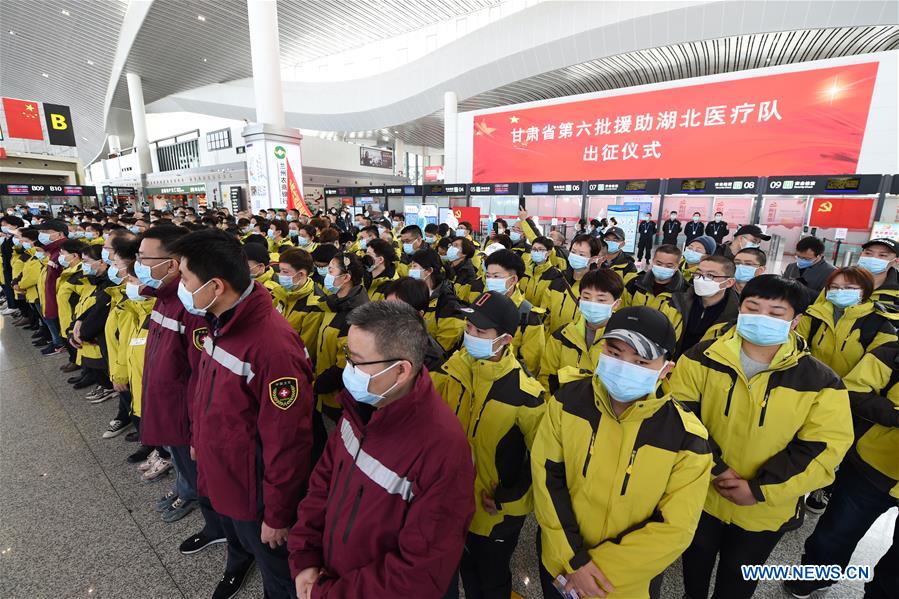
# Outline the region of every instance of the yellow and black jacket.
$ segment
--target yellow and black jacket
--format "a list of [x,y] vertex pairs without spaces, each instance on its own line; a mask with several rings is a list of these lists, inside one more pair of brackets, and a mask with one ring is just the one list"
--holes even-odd
[[622,251],[613,261],[604,263],[603,267],[610,268],[620,275],[625,285],[626,285],[634,278],[639,275],[635,263],[634,258]]
[[313,389],[317,397],[316,408],[336,418],[341,406],[336,399],[337,393],[343,389],[342,372],[346,365],[345,347],[348,330],[347,315],[356,307],[368,302],[368,296],[362,285],[357,285],[343,298],[335,294],[322,299],[320,305],[324,311],[318,335],[315,364],[315,379]]
[[586,337],[586,322],[582,316],[573,322],[563,326],[548,337],[545,349],[543,353],[538,379],[545,389],[551,393],[555,393],[559,387],[559,372],[565,368],[574,368],[589,372],[594,371],[604,344],[601,340],[604,330],[604,326],[597,329],[592,346],[588,347]]
[[64,269],[57,280],[57,290],[56,290],[59,324],[60,330],[64,335],[69,332],[72,325],[72,320],[73,312],[79,301],[83,286],[85,282],[85,276],[82,271],[80,264]]
[[890,268],[883,284],[873,292],[870,299],[874,302],[882,304],[885,310],[891,313],[899,314],[899,274],[895,268]]
[[384,271],[376,277],[372,277],[366,272],[364,278],[364,282],[370,301],[384,300],[386,286],[390,283],[398,279],[399,275],[394,264],[389,263],[385,263]]
[[[436,371],[431,373],[435,388],[460,420],[466,432],[473,452],[476,471],[474,494],[476,509],[470,528],[471,533],[487,537],[505,538],[510,529],[520,528],[526,515],[534,509],[531,490],[530,449],[545,408],[542,386],[522,366],[512,353],[505,349],[500,361],[474,360],[463,347],[456,352]],[[484,510],[480,493],[485,490],[495,498],[499,514],[491,515]]]
[[552,577],[575,570],[592,560],[616,589],[608,596],[632,599],[649,597],[649,582],[668,567],[689,546],[698,523],[709,482],[712,461],[706,431],[697,418],[660,390],[632,404],[618,417],[604,387],[592,373],[566,369],[561,374],[561,388],[548,403],[547,410],[532,448],[532,462],[536,518],[542,530],[542,562]]
[[858,363],[864,355],[882,345],[897,340],[896,329],[888,317],[878,312],[880,306],[870,301],[865,302],[846,308],[838,320],[834,322],[834,307],[822,293],[801,318],[796,330],[808,343],[811,354],[826,364],[842,377],[849,373]]
[[104,327],[109,375],[111,381],[115,384],[120,384],[124,385],[128,383],[127,360],[122,355],[127,349],[127,339],[123,338],[121,334],[122,329],[126,324],[128,314],[124,308],[128,298],[124,295],[125,289],[125,283],[118,285],[111,285],[104,290],[110,298],[109,311]]
[[32,303],[39,301],[40,297],[44,292],[43,288],[42,273],[46,268],[42,262],[30,252],[25,252],[23,260],[23,264],[21,273],[18,283],[19,288],[24,292],[25,298],[28,303]]
[[[554,267],[560,271],[564,271],[568,269],[569,265],[563,253],[555,248],[549,253],[546,263]],[[532,244],[536,238],[542,235],[532,220],[529,218],[520,223],[520,224],[528,244]],[[526,267],[530,260],[529,253],[525,253],[523,257],[526,262]]]
[[525,276],[519,284],[520,287],[526,299],[534,305],[539,306],[545,305],[547,291],[553,280],[562,277],[562,272],[551,263],[549,258],[541,264],[534,263],[530,258],[530,254],[525,254]]
[[747,381],[740,359],[742,340],[733,328],[717,340],[700,342],[679,359],[670,379],[671,394],[695,412],[708,430],[715,462],[712,473],[715,477],[730,467],[748,482],[758,503],[741,507],[720,496],[713,486],[709,485],[704,510],[716,518],[749,531],[776,531],[798,515],[800,501],[805,493],[824,487],[833,481],[836,469],[851,444],[852,434],[848,394],[843,384],[833,371],[810,354],[803,339],[794,333],[780,348],[767,369]]
[[268,267],[258,276],[254,279],[261,284],[274,296],[275,290],[280,286],[274,271],[271,267]]
[[126,314],[123,324],[119,334],[123,343],[125,362],[128,374],[128,383],[132,398],[132,410],[135,416],[141,416],[142,396],[142,380],[144,368],[146,343],[149,330],[150,314],[156,302],[156,298],[147,298],[146,300],[137,302],[130,300],[124,302]]
[[880,347],[864,356],[860,362],[844,379],[849,394],[855,433],[855,443],[845,458],[861,472],[863,476],[883,492],[899,500],[899,344],[894,342]]
[[484,292],[485,287],[484,280],[472,260],[466,259],[457,266],[452,267],[453,275],[453,282],[457,296],[464,301],[468,302],[472,302]]
[[[626,284],[622,299],[622,306],[647,306],[665,312],[665,307],[669,305],[673,294],[683,292],[687,286],[680,272],[676,271],[673,278],[668,282],[660,293],[654,294],[655,278],[651,270],[631,278]],[[674,319],[669,315],[669,321]]]
[[308,276],[305,283],[302,287],[289,291],[279,284],[273,291],[274,307],[290,324],[293,329],[299,334],[313,363],[316,359],[320,328],[325,314],[325,309],[323,305],[326,296],[322,289]]
[[425,321],[429,335],[433,336],[443,349],[448,352],[454,351],[459,345],[464,333],[465,325],[465,315],[460,309],[464,306],[455,293],[453,283],[449,281],[444,281],[432,291],[428,307],[425,314]]
[[691,283],[697,269],[698,269],[699,263],[693,264],[688,263],[685,259],[681,258],[680,265],[680,272],[683,278],[686,283]]
[[82,293],[73,314],[73,321],[81,321],[80,335],[81,347],[77,350],[76,363],[93,369],[108,370],[108,365],[106,361],[106,344],[105,327],[108,315],[111,298],[105,291],[113,283],[104,275],[88,275],[82,287]]
[[547,311],[547,318],[546,325],[548,330],[553,332],[576,319],[579,312],[579,306],[580,280],[574,280],[573,271],[569,269],[562,273],[563,276],[551,280],[544,294],[542,307]]
[[543,321],[546,313],[544,309],[533,305],[525,299],[517,286],[509,296],[519,310],[520,322],[512,341],[511,346],[516,357],[521,360],[530,373],[536,374],[539,370],[546,342]]

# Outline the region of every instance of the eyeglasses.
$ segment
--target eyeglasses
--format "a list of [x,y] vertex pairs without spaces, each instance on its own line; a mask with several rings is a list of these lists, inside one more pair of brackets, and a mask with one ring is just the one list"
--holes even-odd
[[344,352],[346,363],[352,367],[355,368],[359,366],[376,364],[392,362],[397,362],[402,360],[402,358],[398,358],[386,359],[363,362],[356,362],[351,359],[349,355],[348,347],[344,347]]
[[732,277],[725,275],[717,275],[713,273],[707,273],[697,272],[694,274],[694,278],[703,279],[709,281],[715,281],[726,280]]
[[828,290],[839,291],[848,290],[857,291],[861,291],[861,288],[858,286],[842,286],[832,285],[828,287]]

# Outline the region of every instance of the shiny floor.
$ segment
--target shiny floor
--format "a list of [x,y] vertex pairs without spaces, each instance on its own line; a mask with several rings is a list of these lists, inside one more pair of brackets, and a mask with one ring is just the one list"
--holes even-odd
[[[0,320],[0,597],[7,599],[81,598],[208,598],[221,575],[226,554],[221,544],[194,556],[183,556],[176,550],[180,542],[199,529],[199,515],[195,513],[177,523],[165,524],[153,510],[152,503],[169,489],[172,478],[153,483],[143,483],[134,468],[123,461],[137,446],[124,441],[124,435],[107,441],[100,437],[115,412],[114,400],[94,406],[83,399],[85,391],[74,392],[58,369],[65,362],[63,357],[43,357],[32,347],[27,335],[4,319]],[[541,597],[534,549],[534,527],[532,522],[526,527],[513,562],[515,590],[528,599]],[[889,545],[897,512],[895,508],[880,518],[857,548],[852,562],[874,565]],[[802,529],[785,536],[768,563],[796,563],[802,543],[816,522],[811,518]],[[682,596],[679,563],[667,571],[662,597],[676,599]],[[862,597],[862,583],[835,586],[826,596],[843,598]],[[756,597],[786,597],[778,583],[762,583]],[[240,597],[262,597],[261,582],[255,573]]]

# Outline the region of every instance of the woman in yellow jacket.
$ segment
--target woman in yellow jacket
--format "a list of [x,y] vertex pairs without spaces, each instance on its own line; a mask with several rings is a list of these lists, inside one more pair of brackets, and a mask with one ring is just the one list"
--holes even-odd
[[555,266],[553,258],[556,254],[554,243],[549,237],[536,237],[532,243],[529,252],[525,252],[522,256],[525,263],[525,279],[520,283],[524,297],[534,305],[543,306],[548,288],[554,280],[562,277],[562,271]]
[[563,276],[551,281],[544,295],[542,305],[548,312],[547,330],[551,333],[555,333],[559,328],[575,320],[578,313],[578,299],[580,292],[580,283],[584,276],[600,262],[605,250],[604,242],[597,238],[589,235],[579,235],[573,239],[568,260],[570,266],[562,274]]
[[[428,332],[440,345],[446,351],[453,351],[457,349],[462,339],[465,326],[465,317],[461,310],[465,304],[457,296],[452,282],[445,279],[445,269],[437,252],[425,248],[413,254],[409,267],[409,276],[423,281],[427,284],[430,295],[429,303],[424,317]],[[442,242],[449,241],[445,237]]]
[[880,346],[897,340],[894,321],[880,311],[878,304],[871,300],[874,282],[872,275],[867,270],[857,267],[843,267],[833,271],[825,282],[824,291],[801,318],[796,332],[807,340],[811,354],[829,366],[841,377],[849,373],[865,355]]
[[273,289],[274,306],[300,336],[313,363],[316,361],[317,353],[318,336],[324,315],[324,308],[322,302],[326,296],[319,286],[313,280],[311,274],[314,270],[313,262],[309,253],[304,250],[296,248],[285,252],[280,256],[279,271],[277,278],[278,286]]
[[396,266],[398,261],[396,252],[393,245],[381,239],[373,239],[367,243],[362,260],[366,267],[366,273],[363,279],[370,301],[384,300],[384,291],[389,283],[399,278]]
[[573,322],[561,327],[548,337],[540,366],[538,379],[548,392],[555,393],[559,387],[559,372],[564,368],[574,368],[591,371],[595,368],[602,350],[601,338],[605,326],[612,314],[619,306],[624,287],[620,276],[609,269],[597,269],[587,273],[580,282],[579,315]]
[[155,304],[156,298],[140,296],[141,283],[130,270],[126,285],[125,296],[127,300],[124,306],[126,316],[122,323],[120,334],[123,344],[124,362],[126,367],[128,379],[128,385],[131,396],[131,410],[132,422],[139,431],[142,408],[142,381],[146,344],[149,328],[149,317]]
[[105,290],[113,284],[106,275],[108,266],[101,258],[101,246],[85,246],[82,252],[82,271],[86,278],[78,303],[73,313],[74,324],[70,336],[70,341],[77,349],[77,361],[85,373],[79,387],[85,387],[84,383],[95,384],[96,388],[85,398],[95,404],[110,398],[114,393],[109,376],[109,369],[105,333],[105,326],[109,312],[110,297]]
[[[60,248],[58,263],[64,268],[57,280],[56,299],[57,303],[60,330],[65,337],[71,332],[73,311],[79,302],[86,280],[81,267],[81,251],[86,245],[79,239],[66,239]],[[60,369],[67,373],[78,370],[75,348],[67,343],[66,348],[69,355],[69,362]]]
[[[460,567],[461,579],[468,597],[507,597],[511,595],[512,583],[509,565],[525,518],[533,509],[529,463],[530,449],[545,408],[543,389],[515,357],[510,345],[520,321],[519,309],[511,299],[500,293],[486,292],[471,305],[464,337],[464,347],[453,354],[432,376],[435,387],[459,419],[472,447],[476,469],[475,488],[475,513],[470,526]],[[459,587],[451,585],[449,596]]]

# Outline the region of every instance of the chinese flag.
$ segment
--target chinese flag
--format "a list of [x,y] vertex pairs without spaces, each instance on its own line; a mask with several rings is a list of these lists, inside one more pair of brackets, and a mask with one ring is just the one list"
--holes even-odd
[[312,214],[307,205],[298,186],[292,170],[288,161],[286,161],[287,167],[288,186],[287,205],[287,209],[296,209],[302,214],[311,218]]
[[475,232],[479,231],[480,227],[480,207],[457,207],[452,207],[453,215],[457,220],[459,222],[467,222],[471,224]]
[[820,197],[814,198],[808,226],[826,228],[846,228],[852,230],[868,230],[871,225],[871,219],[875,206],[876,198],[847,198]]
[[43,131],[37,102],[14,99],[4,97],[2,100],[7,124],[8,137],[38,140],[43,140]]

